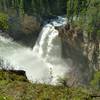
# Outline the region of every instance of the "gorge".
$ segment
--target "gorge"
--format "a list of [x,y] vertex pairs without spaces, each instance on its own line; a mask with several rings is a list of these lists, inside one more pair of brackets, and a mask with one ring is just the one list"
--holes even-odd
[[[67,64],[63,59],[61,56],[61,41],[59,36],[58,38],[59,32],[53,27],[57,26],[61,26],[65,24],[66,24],[66,22],[65,18],[59,17],[58,18],[56,21],[52,21],[52,22],[45,25],[40,33],[40,36],[39,36],[37,41],[33,48],[33,50],[30,48],[25,47],[15,42],[13,42],[13,40],[9,38],[3,37],[5,36],[0,36],[0,54],[1,58],[5,59],[12,64],[10,65],[15,67],[12,69],[19,70],[24,70],[26,73],[27,78],[32,82],[39,82],[43,83],[56,84],[58,77],[64,77],[65,73],[67,73],[69,68]],[[7,67],[6,62],[6,61],[3,62],[5,62],[3,66]]]
[[[100,97],[99,93],[100,87],[100,11],[99,13],[100,5],[100,0],[0,0],[0,100],[6,100],[5,98],[10,96],[14,99],[6,99],[9,100],[86,100],[94,100],[94,98]],[[100,99],[95,99],[98,100]]]

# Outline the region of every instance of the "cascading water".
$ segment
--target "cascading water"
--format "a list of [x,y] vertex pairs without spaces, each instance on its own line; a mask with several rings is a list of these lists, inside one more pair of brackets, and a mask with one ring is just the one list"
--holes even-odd
[[61,56],[61,41],[59,37],[58,36],[59,33],[58,32],[55,28],[55,26],[60,26],[66,24],[66,20],[63,18],[59,17],[56,21],[52,21],[51,23],[45,25],[42,30],[38,39],[32,51],[30,48],[27,48],[15,42],[9,38],[5,38],[2,36],[0,36],[0,56],[4,58],[3,59],[8,61],[15,67],[12,67],[16,70],[24,70],[26,73],[27,78],[32,82],[37,82],[51,84],[56,84],[57,82],[58,77],[64,77],[64,75],[68,72],[69,68],[67,64],[64,61]]

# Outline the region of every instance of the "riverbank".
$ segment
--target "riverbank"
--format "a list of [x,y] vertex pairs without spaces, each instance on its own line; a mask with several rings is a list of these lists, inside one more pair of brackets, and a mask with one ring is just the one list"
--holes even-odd
[[11,73],[7,71],[4,71],[0,70],[0,100],[99,100],[100,98],[95,96],[99,96],[100,93],[98,91],[90,89],[82,88],[83,87],[74,88],[70,87],[70,88],[62,86],[63,85],[55,86],[43,84],[33,84],[28,81],[25,76],[19,75],[14,72]]

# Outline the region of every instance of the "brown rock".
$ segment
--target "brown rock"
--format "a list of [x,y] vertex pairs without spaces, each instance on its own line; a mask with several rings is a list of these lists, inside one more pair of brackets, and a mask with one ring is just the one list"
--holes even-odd
[[23,33],[27,33],[26,34],[30,33],[34,33],[35,31],[35,33],[40,31],[41,27],[40,25],[41,25],[39,21],[34,17],[26,15],[23,17],[22,24],[21,22],[22,29],[21,29]]

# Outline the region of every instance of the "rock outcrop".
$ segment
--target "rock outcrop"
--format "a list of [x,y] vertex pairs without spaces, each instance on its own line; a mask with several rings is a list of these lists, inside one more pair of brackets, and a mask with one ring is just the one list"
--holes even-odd
[[37,33],[41,30],[41,24],[35,17],[26,15],[22,18],[24,19],[21,21],[21,31],[26,34],[31,34],[34,33],[32,34]]
[[80,28],[73,26],[72,26],[69,24],[67,24],[67,25],[59,27],[56,27],[56,28],[59,32],[59,36],[61,37],[62,43],[62,53],[63,57],[67,63],[71,68],[70,72],[66,75],[68,79],[67,78],[67,83],[70,87],[73,84],[75,86],[84,84],[82,85],[84,85],[89,83],[91,79],[92,75],[92,72],[89,67],[89,61],[87,56],[85,55],[84,54],[84,33]]
[[23,17],[19,17],[13,16],[14,17],[9,17],[9,33],[8,34],[12,37],[15,39],[13,40],[20,41],[26,45],[30,45],[32,42],[32,47],[34,42],[37,38],[38,36],[38,35],[41,30],[41,23],[37,18],[32,16],[24,15]]

